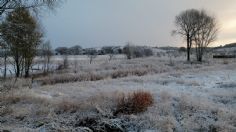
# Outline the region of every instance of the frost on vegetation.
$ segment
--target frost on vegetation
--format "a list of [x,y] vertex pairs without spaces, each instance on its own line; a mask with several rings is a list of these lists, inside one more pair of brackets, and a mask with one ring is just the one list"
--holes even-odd
[[[234,78],[235,80],[235,68],[231,67],[229,72],[231,72],[230,78],[225,72],[230,64],[226,65],[217,64],[216,66],[212,65],[204,68],[204,64],[195,67],[194,64],[175,63],[175,66],[171,67],[165,65],[165,61],[159,61],[151,57],[144,60],[140,58],[128,61],[126,60],[114,60],[108,63],[104,63],[94,60],[93,64],[88,66],[80,64],[80,70],[76,73],[70,73],[70,71],[58,73],[54,73],[50,76],[36,78],[48,81],[50,85],[29,89],[29,84],[31,80],[24,81],[20,79],[13,85],[17,87],[11,86],[11,79],[5,85],[11,87],[11,90],[1,93],[0,100],[0,130],[25,131],[100,131],[106,132],[113,131],[169,131],[167,132],[176,131],[213,131],[227,131],[232,132],[236,131],[235,101],[236,99]],[[223,78],[230,79],[218,84]],[[141,87],[144,91],[133,91]],[[57,81],[66,84],[56,84]],[[117,79],[121,77],[127,77],[122,79]],[[97,80],[105,80],[103,81],[95,81]]]

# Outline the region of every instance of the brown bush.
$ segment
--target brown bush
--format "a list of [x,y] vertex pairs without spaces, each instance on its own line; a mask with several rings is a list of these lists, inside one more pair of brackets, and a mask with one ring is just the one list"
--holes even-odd
[[120,113],[127,114],[136,114],[142,112],[143,112],[148,109],[147,108],[153,104],[154,100],[152,94],[148,92],[142,91],[138,91],[127,95],[128,96],[122,95],[118,100],[118,102],[116,110],[114,113],[114,115],[116,115]]

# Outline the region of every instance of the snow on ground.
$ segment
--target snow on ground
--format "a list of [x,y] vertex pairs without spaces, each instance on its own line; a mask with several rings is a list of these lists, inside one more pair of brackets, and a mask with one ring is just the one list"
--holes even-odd
[[[143,58],[131,60],[117,60],[113,62],[94,62],[94,64],[87,67],[81,64],[80,67],[85,71],[90,70],[94,71],[101,70],[110,70],[110,67],[123,69],[134,66],[141,67],[145,64],[151,64],[156,69],[160,68],[166,70],[160,73],[152,73],[142,76],[130,76],[122,78],[113,79],[109,78],[103,80],[68,83],[42,86],[36,86],[31,89],[23,88],[19,92],[31,97],[32,103],[24,97],[24,101],[11,105],[10,108],[19,109],[5,115],[0,118],[1,125],[0,129],[8,129],[19,130],[23,128],[23,130],[54,130],[52,123],[61,130],[71,130],[78,131],[75,126],[77,119],[88,116],[94,116],[94,107],[98,106],[107,113],[111,112],[115,104],[115,98],[122,93],[129,93],[138,90],[150,91],[153,95],[155,99],[155,103],[146,112],[135,115],[120,116],[115,119],[117,121],[129,122],[125,130],[130,131],[144,131],[148,130],[157,131],[176,131],[180,132],[185,131],[236,131],[236,63],[232,62],[225,64],[219,61],[201,64],[184,64],[181,58],[176,58],[175,66],[168,66],[169,61],[168,58],[163,59],[155,58]],[[37,99],[45,99],[53,104],[58,103],[58,101],[72,100],[81,105],[75,114],[69,113],[58,114],[52,118],[51,115],[56,106],[38,102],[31,104]],[[40,114],[33,114],[36,109],[41,107]],[[24,106],[29,107],[30,110],[26,108],[22,110]],[[34,125],[40,122],[42,122],[42,125]],[[18,110],[24,111],[20,114]],[[44,120],[46,116],[48,121]],[[22,115],[24,118],[21,120]]]
[[214,68],[198,69],[191,71],[186,70],[175,72],[158,74],[152,75],[148,75],[140,77],[135,76],[118,79],[108,79],[100,81],[88,82],[83,82],[62,84],[58,84],[50,86],[43,86],[32,90],[36,92],[46,91],[47,94],[54,94],[54,92],[63,93],[63,95],[69,97],[72,95],[83,98],[91,96],[95,93],[106,91],[106,92],[111,91],[118,91],[125,92],[142,89],[150,91],[153,93],[159,93],[162,91],[167,91],[174,95],[188,94],[188,95],[201,98],[202,97],[209,98],[211,94],[219,92],[223,92],[227,91],[231,92],[236,91],[235,86],[232,88],[222,88],[221,85],[226,84],[233,85],[236,80],[236,71],[234,68],[230,69],[226,69],[226,66],[220,66],[222,67]]

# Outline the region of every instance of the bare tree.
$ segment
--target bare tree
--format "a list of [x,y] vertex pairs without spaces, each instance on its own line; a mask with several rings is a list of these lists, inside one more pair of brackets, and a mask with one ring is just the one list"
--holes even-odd
[[9,12],[17,8],[24,8],[33,9],[35,10],[41,8],[48,8],[52,9],[55,5],[57,3],[62,0],[1,0],[0,3],[0,18],[4,13]]
[[174,52],[176,51],[168,50],[166,52],[169,58],[169,64],[167,65],[172,66],[174,66],[173,58],[175,53]]
[[115,55],[116,54],[118,54],[114,52],[116,51],[113,49],[117,48],[113,46],[104,46],[103,48],[102,46],[101,53],[104,54],[108,54],[109,60],[110,62],[112,60]]
[[78,60],[75,55],[74,58],[73,63],[74,73],[77,73],[78,71]]
[[87,51],[87,56],[89,59],[90,64],[91,64],[93,60],[97,57],[98,54],[96,49],[92,48],[91,48],[87,49],[86,53]]
[[190,55],[192,44],[193,38],[196,32],[197,28],[197,20],[196,22],[198,15],[199,17],[199,11],[195,9],[191,9],[184,11],[179,14],[175,19],[175,24],[177,29],[176,29],[172,32],[173,36],[174,34],[178,34],[184,38],[185,40],[186,38],[187,46],[187,61],[190,61]]
[[93,60],[97,57],[97,54],[91,54],[86,56],[90,57],[89,58],[89,60],[90,64],[91,64]]
[[63,55],[63,69],[67,69],[69,66],[68,55]]
[[209,15],[203,10],[202,11],[201,9],[200,14],[196,20],[197,21],[197,25],[198,29],[195,34],[193,38],[194,38],[194,42],[196,47],[196,53],[197,61],[202,61],[202,58],[204,53],[206,49],[209,45],[211,43],[216,40],[218,30],[216,20],[215,18]]
[[110,62],[114,57],[116,55],[114,53],[110,53],[109,55],[108,53],[109,59]]
[[44,43],[43,42],[40,49],[42,53],[41,54],[43,58],[43,71],[44,73],[48,73],[50,68],[50,60],[52,55],[53,55],[52,51],[52,47],[51,46],[50,41],[48,41]]

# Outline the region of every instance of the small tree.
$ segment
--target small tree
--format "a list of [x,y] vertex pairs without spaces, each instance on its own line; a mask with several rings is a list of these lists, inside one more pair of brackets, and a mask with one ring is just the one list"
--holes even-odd
[[115,54],[111,53],[109,55],[108,53],[109,58],[109,62],[110,61],[114,58]]
[[167,50],[166,52],[169,58],[169,66],[173,66],[174,64],[173,59],[174,53],[175,52],[171,50]]
[[42,49],[40,49],[42,53],[41,52],[43,59],[43,71],[44,73],[48,73],[50,68],[50,60],[52,55],[53,55],[52,51],[52,47],[51,46],[50,41],[46,41],[48,42],[42,43],[41,48]]
[[68,55],[63,55],[63,69],[67,69],[69,66]]
[[105,46],[107,47],[102,47],[102,51],[104,54],[108,54],[109,58],[109,61],[111,61],[115,55],[114,48],[116,47],[109,46]]
[[78,61],[75,56],[73,61],[74,69],[74,73],[77,73],[78,71]]
[[90,64],[91,64],[93,60],[97,57],[98,54],[96,49],[90,48],[91,49],[87,49],[86,53],[87,51],[87,55],[89,59]]

